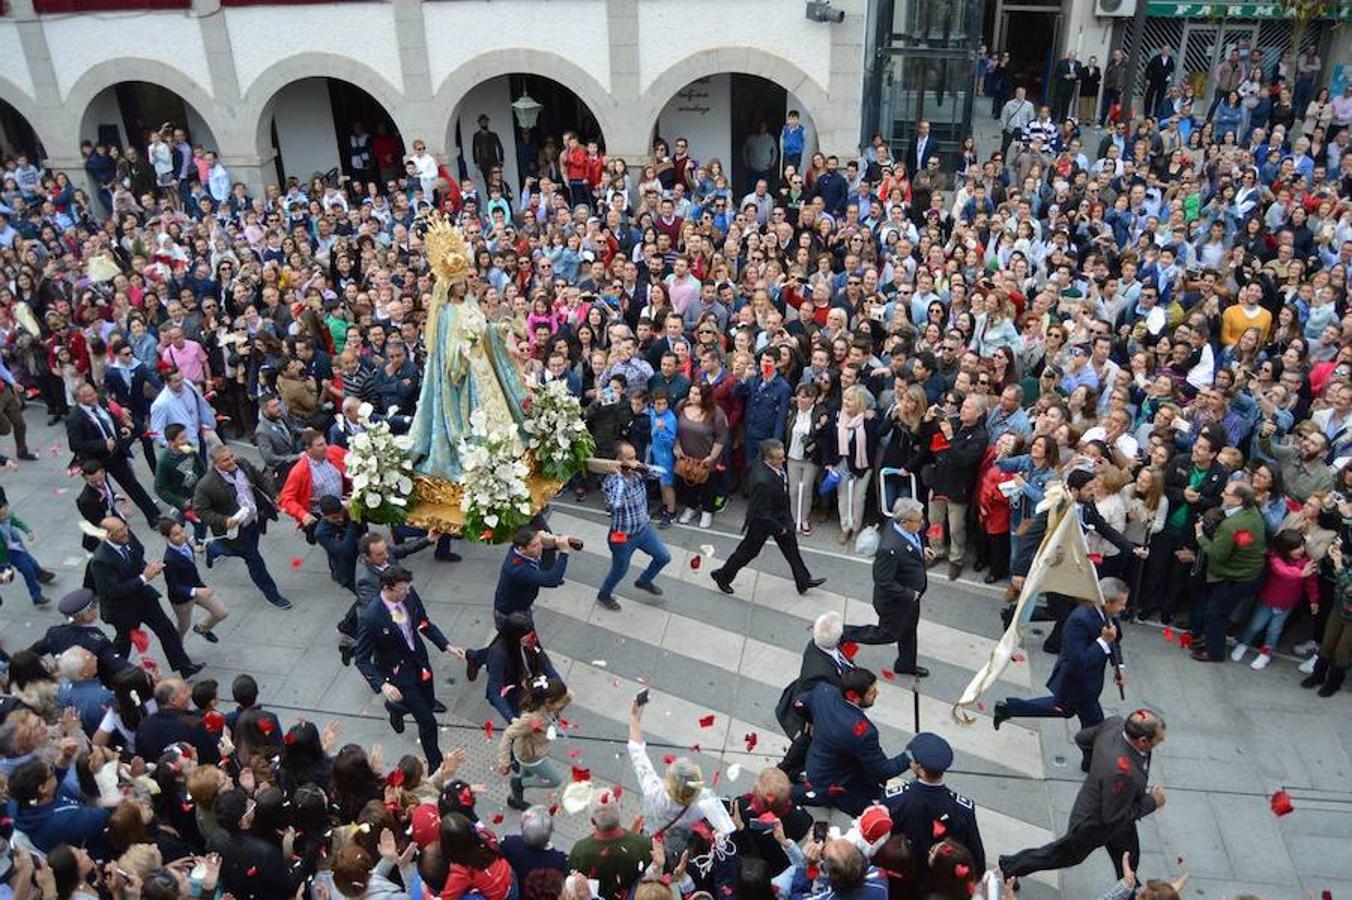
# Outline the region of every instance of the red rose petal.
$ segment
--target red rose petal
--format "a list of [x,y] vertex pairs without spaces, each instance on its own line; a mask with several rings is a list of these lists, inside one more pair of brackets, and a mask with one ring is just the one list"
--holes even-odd
[[1293,811],[1294,807],[1289,793],[1283,790],[1279,790],[1272,795],[1270,802],[1270,806],[1273,813],[1279,817],[1287,815]]
[[701,752],[701,746],[698,742],[689,747],[690,751],[694,753],[698,753]]
[[663,755],[663,759],[664,765],[671,765],[675,761],[676,757],[674,754],[668,753]]
[[220,734],[225,725],[225,717],[220,713],[213,710],[204,714],[203,719],[203,726],[210,732],[214,734]]
[[1239,529],[1233,536],[1233,542],[1236,547],[1243,549],[1252,545],[1254,541],[1254,535],[1248,529]]
[[473,807],[475,802],[475,797],[472,789],[468,786],[464,786],[460,791],[458,797],[461,806],[466,808]]
[[1015,663],[1021,663],[1026,661],[1026,656],[1020,652],[1016,652],[1011,655],[1011,660]]
[[721,774],[721,770],[717,770],[714,774],[711,780],[711,788],[717,787]]
[[702,563],[702,559],[699,553],[691,556],[689,563],[690,568],[694,571],[698,571],[700,568]]
[[577,782],[591,781],[591,774],[588,768],[576,766],[571,766],[572,781]]
[[497,825],[501,824],[504,820],[504,816],[501,812],[497,812],[492,816],[491,820],[493,824]]
[[616,785],[612,790],[612,791],[617,802],[620,800],[623,795],[623,790],[622,786]]
[[954,868],[954,873],[959,879],[963,879],[967,878],[971,871],[969,866],[962,864],[956,864]]
[[265,716],[258,719],[258,729],[265,735],[270,735],[277,727],[274,719]]
[[848,660],[853,660],[858,651],[858,643],[851,641],[844,641],[839,644],[839,652]]
[[744,736],[747,752],[753,752],[758,742],[758,735],[754,732],[749,732]]
[[1174,641],[1175,635],[1174,629],[1172,627],[1166,626],[1163,630],[1162,634],[1165,641],[1171,643]]
[[556,803],[552,803],[548,808],[548,812],[551,817],[555,815],[559,809],[559,805]]
[[947,831],[946,826],[941,820],[935,819],[932,824],[932,830],[933,838],[936,840],[942,839],[946,832]]
[[1193,643],[1193,635],[1189,632],[1184,632],[1179,635],[1178,643],[1181,649],[1187,649],[1191,647]]
[[1119,756],[1116,761],[1116,766],[1118,771],[1124,774],[1130,773],[1132,768],[1130,760],[1125,756]]
[[853,734],[857,737],[863,737],[869,730],[869,723],[863,719],[859,719],[852,728]]
[[250,877],[254,877],[258,871],[256,866],[250,866],[245,872],[246,876]]
[[943,539],[944,535],[944,527],[943,523],[936,522],[929,527],[926,531],[926,536],[933,541],[939,541]]
[[487,740],[492,741],[495,729],[494,723],[490,720],[486,720],[483,724],[482,728],[486,736]]
[[880,669],[880,673],[884,680],[889,681],[895,680],[896,676],[895,672],[887,668]]
[[144,654],[148,651],[150,644],[150,639],[148,634],[142,629],[132,629],[129,633],[130,640],[138,653]]
[[422,668],[420,675],[422,682],[427,682],[431,680],[433,676],[430,670],[426,668]]
[[405,774],[403,770],[396,767],[390,771],[387,777],[387,784],[392,787],[401,787],[405,780]]
[[302,568],[303,564],[303,558],[298,556],[291,558],[290,565],[293,570],[298,570]]
[[700,727],[705,729],[710,728],[714,725],[715,719],[715,715],[709,714],[701,717],[699,720]]

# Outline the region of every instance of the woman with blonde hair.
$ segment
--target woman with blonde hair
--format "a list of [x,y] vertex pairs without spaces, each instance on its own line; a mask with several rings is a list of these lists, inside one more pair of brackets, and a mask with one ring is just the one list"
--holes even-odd
[[842,392],[840,407],[832,423],[825,430],[823,457],[827,470],[836,472],[840,478],[836,488],[837,504],[841,532],[838,541],[846,546],[863,527],[863,516],[878,444],[879,422],[874,410],[870,409],[868,390],[860,385],[851,385]]
[[678,757],[669,763],[663,776],[659,776],[648,756],[641,721],[644,706],[635,698],[630,704],[628,751],[643,796],[644,832],[651,837],[663,840],[667,853],[677,858],[688,841],[691,830],[698,821],[707,820],[715,832],[730,834],[737,829],[721,800],[707,787],[699,766],[686,757]]

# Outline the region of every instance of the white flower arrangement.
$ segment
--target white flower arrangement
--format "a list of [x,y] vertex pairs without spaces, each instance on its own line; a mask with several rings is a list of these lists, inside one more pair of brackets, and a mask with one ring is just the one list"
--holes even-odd
[[529,521],[532,514],[532,501],[527,480],[532,472],[521,452],[521,444],[514,425],[490,429],[487,414],[481,409],[476,409],[470,416],[471,434],[459,441],[458,452],[463,473],[461,509],[465,516],[463,535],[470,540],[494,542]]
[[345,459],[346,471],[352,483],[351,512],[355,520],[387,525],[400,524],[405,520],[413,487],[413,466],[406,453],[412,446],[411,435],[393,435],[387,420],[372,421],[373,406],[364,402],[358,409],[358,418],[365,431],[351,437]]
[[528,406],[523,427],[528,437],[528,447],[533,453],[542,474],[555,481],[565,482],[585,467],[586,459],[594,453],[595,441],[583,418],[581,404],[561,379],[543,384],[536,388]]

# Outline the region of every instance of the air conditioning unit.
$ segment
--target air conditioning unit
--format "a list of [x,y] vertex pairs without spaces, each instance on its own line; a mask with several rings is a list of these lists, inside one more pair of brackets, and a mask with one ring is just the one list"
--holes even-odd
[[1095,15],[1102,17],[1129,17],[1135,14],[1138,2],[1144,2],[1144,0],[1095,0]]

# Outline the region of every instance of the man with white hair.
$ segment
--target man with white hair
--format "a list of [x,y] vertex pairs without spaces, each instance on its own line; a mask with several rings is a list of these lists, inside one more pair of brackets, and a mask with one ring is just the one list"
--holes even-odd
[[92,737],[99,726],[107,710],[115,705],[114,695],[98,681],[98,658],[85,647],[76,645],[65,649],[57,658],[57,667],[61,680],[57,698],[62,707],[73,707],[79,715],[82,728],[86,735]]
[[553,820],[548,808],[542,805],[534,805],[523,811],[520,820],[520,833],[506,836],[501,841],[500,850],[513,869],[518,884],[524,884],[528,873],[538,869],[551,869],[566,874],[568,870],[568,855],[551,846]]
[[927,565],[936,554],[926,545],[924,535],[924,506],[915,498],[903,497],[894,502],[892,525],[883,530],[872,568],[874,586],[873,604],[878,616],[877,625],[847,626],[842,635],[844,640],[865,644],[897,643],[898,653],[894,666],[895,673],[926,677],[929,670],[917,664],[917,633],[920,611],[920,600],[927,588]]
[[776,718],[792,742],[780,766],[792,780],[803,770],[810,736],[804,732],[805,721],[793,702],[796,697],[811,690],[818,683],[826,682],[839,686],[841,673],[853,667],[853,662],[839,649],[844,621],[839,613],[831,611],[818,616],[813,625],[813,636],[804,649],[799,676],[784,689],[776,706]]

